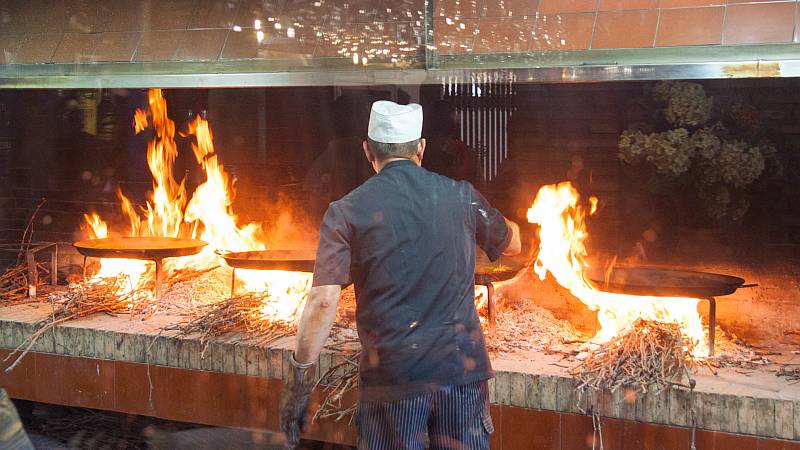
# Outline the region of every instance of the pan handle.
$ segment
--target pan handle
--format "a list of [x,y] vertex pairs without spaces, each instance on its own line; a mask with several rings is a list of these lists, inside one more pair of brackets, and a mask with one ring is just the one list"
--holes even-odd
[[745,288],[759,287],[758,286],[760,285],[757,283],[751,283],[749,284],[744,284],[738,287],[738,289]]
[[214,252],[217,255],[224,258],[231,252],[228,251],[221,250],[219,249],[215,249]]

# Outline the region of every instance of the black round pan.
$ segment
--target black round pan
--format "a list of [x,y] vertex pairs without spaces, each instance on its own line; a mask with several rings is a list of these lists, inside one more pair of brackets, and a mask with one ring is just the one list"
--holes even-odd
[[733,276],[706,272],[648,267],[615,267],[609,274],[599,268],[589,269],[585,274],[587,281],[597,289],[602,291],[626,294],[660,296],[701,297],[699,298],[727,295],[732,293],[744,285],[745,279]]
[[201,240],[173,238],[167,237],[113,237],[109,238],[92,239],[79,241],[73,244],[79,253],[85,256],[103,258],[118,258],[148,260],[159,260],[165,258],[187,256],[199,253],[208,243]]
[[306,272],[313,272],[315,261],[315,250],[262,250],[260,251],[252,251],[225,253],[221,252],[217,252],[220,257],[222,257],[229,266],[235,268],[261,270],[276,270]]

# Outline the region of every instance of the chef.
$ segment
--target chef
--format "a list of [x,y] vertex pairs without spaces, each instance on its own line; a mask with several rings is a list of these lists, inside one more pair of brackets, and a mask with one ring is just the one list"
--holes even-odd
[[359,371],[358,448],[370,450],[424,449],[427,434],[431,449],[488,449],[488,438],[493,429],[489,410],[487,382],[493,375],[474,302],[474,277],[476,244],[492,259],[521,252],[518,226],[501,215],[471,184],[438,175],[421,168],[426,142],[421,136],[423,114],[420,104],[401,105],[388,101],[376,101],[371,108],[367,138],[363,143],[363,152],[377,174],[339,200],[329,204],[321,226],[313,284],[301,318],[291,370],[281,398],[281,429],[286,435],[288,448],[294,448],[306,423],[308,398],[314,382],[313,367],[333,325],[342,286],[354,283],[356,298],[356,323],[362,349]]

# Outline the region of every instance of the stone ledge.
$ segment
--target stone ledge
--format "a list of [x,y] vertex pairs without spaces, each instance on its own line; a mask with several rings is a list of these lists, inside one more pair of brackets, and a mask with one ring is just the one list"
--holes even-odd
[[[592,409],[604,417],[648,423],[686,427],[695,422],[700,429],[783,439],[800,439],[800,385],[792,385],[768,372],[754,372],[753,376],[746,376],[731,370],[721,370],[718,376],[697,374],[697,388],[693,394],[683,388],[639,395],[631,390],[620,389],[615,392],[598,392],[582,396],[575,390],[575,382],[555,356],[537,353],[526,359],[509,357],[495,358],[492,362],[498,376],[490,382],[490,399],[496,405],[570,413],[581,413]],[[31,350],[40,353],[134,363],[163,367],[284,380],[289,369],[288,358],[295,343],[292,337],[278,339],[267,346],[259,346],[236,334],[211,341],[203,354],[200,340],[189,338],[178,338],[172,333],[162,333],[159,328],[176,320],[173,316],[154,316],[146,321],[102,315],[67,322],[42,336]],[[20,305],[0,309],[0,347],[11,349],[18,346],[35,331],[35,323],[50,314],[48,305]],[[323,371],[342,360],[342,354],[326,351],[319,358],[318,369]]]

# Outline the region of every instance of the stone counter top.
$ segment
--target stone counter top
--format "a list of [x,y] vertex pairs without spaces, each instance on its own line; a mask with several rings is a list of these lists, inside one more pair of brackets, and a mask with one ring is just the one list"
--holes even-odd
[[[601,416],[663,425],[692,426],[692,410],[699,429],[785,439],[800,439],[800,383],[790,383],[765,369],[742,374],[731,368],[720,368],[716,377],[703,367],[697,368],[695,392],[677,388],[658,393],[637,394],[631,390],[620,389],[613,393],[604,391],[582,396],[576,389],[568,368],[574,362],[562,361],[560,356],[537,353],[494,355],[492,364],[498,375],[489,383],[492,404],[565,413],[583,413],[593,407]],[[174,332],[164,332],[160,328],[178,321],[174,315],[154,315],[146,320],[100,314],[65,323],[42,335],[31,349],[35,353],[61,355],[248,376],[284,380],[289,367],[288,360],[294,345],[294,337],[281,338],[266,346],[256,345],[244,336],[233,334],[211,341],[203,354],[203,346],[197,337],[177,338]],[[50,306],[45,304],[25,304],[0,308],[0,348],[14,349],[35,331],[34,324],[50,314]],[[325,350],[320,357],[318,368],[321,373],[344,358],[342,353]]]

